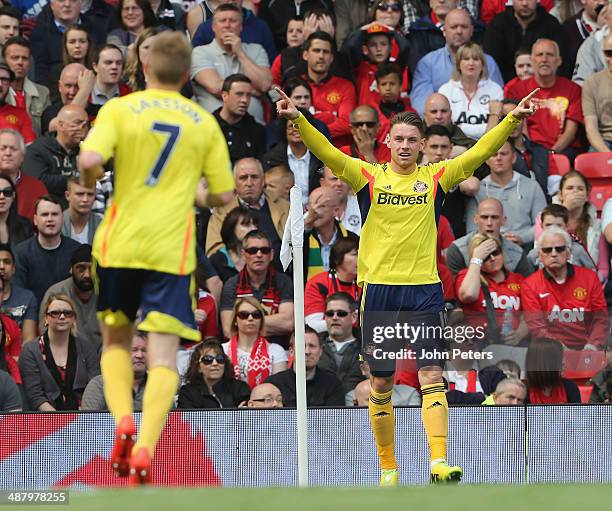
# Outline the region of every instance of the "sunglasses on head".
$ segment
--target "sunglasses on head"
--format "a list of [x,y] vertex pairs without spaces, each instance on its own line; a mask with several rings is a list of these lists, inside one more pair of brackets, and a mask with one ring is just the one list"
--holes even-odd
[[238,311],[237,313],[237,317],[242,320],[246,320],[250,317],[253,317],[253,319],[261,319],[263,316],[261,312],[257,310],[253,310],[255,311]]
[[564,245],[562,246],[542,247],[541,248],[542,252],[546,254],[550,254],[554,251],[553,250],[557,253],[562,253],[566,251],[566,246]]
[[490,253],[485,259],[485,261],[487,261],[491,259],[492,257],[496,257],[500,255],[501,255],[502,251],[498,248],[497,249]]
[[258,253],[256,252],[260,252],[265,255],[266,255],[270,254],[272,249],[268,246],[263,246],[265,247],[250,247],[242,249],[249,255],[254,255]]
[[219,364],[223,364],[225,360],[225,356],[220,354],[215,356],[211,355],[206,355],[202,357],[199,359],[199,363],[206,365],[210,365],[215,361]]
[[0,189],[0,194],[4,196],[6,198],[12,198],[14,195],[14,190],[10,188],[6,188],[4,189]]
[[325,312],[325,316],[331,318],[332,318],[336,315],[341,318],[348,316],[349,312],[344,310],[329,310]]
[[70,310],[49,310],[48,312],[47,310],[47,315],[53,318],[59,318],[63,315],[66,318],[72,318],[74,315],[74,311]]
[[402,7],[400,3],[382,3],[378,5],[377,9],[384,10],[389,10],[389,9],[395,12],[400,12]]
[[376,127],[377,123],[376,121],[357,121],[355,122],[351,122],[351,126],[355,128],[361,127],[364,126],[368,128],[372,128]]

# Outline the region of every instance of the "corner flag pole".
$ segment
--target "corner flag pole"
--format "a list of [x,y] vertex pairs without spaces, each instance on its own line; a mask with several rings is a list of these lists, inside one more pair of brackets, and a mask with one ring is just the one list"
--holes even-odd
[[306,388],[305,353],[304,292],[303,263],[304,227],[304,221],[300,188],[293,186],[290,191],[290,210],[283,237],[280,258],[284,268],[286,270],[293,256],[294,311],[295,322],[294,343],[294,369],[296,374],[297,422],[298,479],[299,487],[307,487],[309,479],[308,474],[308,448]]

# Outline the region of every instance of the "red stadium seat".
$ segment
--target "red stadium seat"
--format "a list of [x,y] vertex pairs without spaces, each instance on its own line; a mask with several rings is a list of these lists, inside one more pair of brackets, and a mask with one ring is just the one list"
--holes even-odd
[[600,153],[585,153],[577,156],[574,163],[574,168],[579,171],[589,179],[609,179],[612,185],[612,152]]
[[585,153],[576,157],[574,164],[574,168],[582,173],[589,181],[592,187],[589,200],[596,208],[600,215],[607,198],[612,197],[612,152],[605,153]]
[[564,350],[563,373],[563,377],[574,380],[581,380],[585,382],[594,376],[607,365],[606,355],[604,351],[596,351],[586,350],[582,351]]
[[549,175],[558,175],[562,176],[566,174],[571,168],[571,166],[569,158],[563,154],[551,154],[550,156],[554,163],[549,165]]
[[599,180],[590,179],[592,187],[589,200],[592,205],[596,208],[599,217],[608,198],[612,198],[612,182],[608,184],[599,184]]
[[589,403],[591,394],[592,394],[593,389],[593,385],[579,385],[579,389],[582,403]]

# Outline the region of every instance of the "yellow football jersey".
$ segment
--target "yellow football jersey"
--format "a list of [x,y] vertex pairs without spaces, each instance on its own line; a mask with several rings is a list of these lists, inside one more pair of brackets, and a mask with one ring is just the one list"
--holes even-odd
[[519,121],[510,115],[496,127],[481,138],[472,148],[456,158],[433,164],[418,166],[414,172],[408,175],[399,174],[393,171],[389,163],[373,164],[348,156],[335,148],[302,115],[294,122],[308,147],[334,174],[352,187],[358,199],[362,218],[362,228],[359,247],[358,264],[358,282],[391,285],[420,285],[440,282],[437,270],[437,223],[445,195],[450,189],[472,175],[481,164],[501,147]]
[[115,173],[113,197],[94,238],[93,255],[103,267],[146,269],[181,275],[188,274],[195,270],[195,226],[194,203],[196,187],[201,176],[206,177],[211,195],[231,191],[234,187],[226,141],[216,119],[198,105],[176,92],[152,89],[111,100],[100,109],[93,128],[80,149],[93,151],[101,155],[105,161],[114,156]]

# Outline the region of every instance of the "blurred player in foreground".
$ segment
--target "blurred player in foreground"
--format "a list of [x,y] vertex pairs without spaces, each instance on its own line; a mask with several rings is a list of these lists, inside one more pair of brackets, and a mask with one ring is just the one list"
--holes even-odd
[[[151,459],[179,383],[176,367],[176,353],[180,338],[196,341],[200,340],[193,313],[193,273],[195,269],[194,201],[199,180],[204,176],[209,184],[208,205],[221,206],[232,198],[233,184],[227,145],[218,124],[212,116],[178,92],[187,80],[190,67],[191,48],[186,38],[177,32],[165,32],[154,37],[144,69],[147,83],[147,90],[109,101],[100,111],[93,129],[82,145],[79,161],[82,185],[91,189],[103,174],[102,164],[111,157],[115,157],[115,184],[113,200],[96,234],[93,248],[99,297],[98,308],[104,344],[101,362],[105,398],[117,424],[111,462],[117,475],[129,477],[131,485],[151,482]],[[148,332],[148,378],[143,400],[143,415],[138,441],[133,417],[132,386],[133,374],[130,356],[130,344],[137,312],[140,308],[142,320],[138,329]]]
[[[282,98],[277,104],[277,112],[294,123],[309,150],[338,177],[351,185],[359,201],[363,225],[359,248],[358,281],[363,287],[362,304],[363,346],[371,345],[374,317],[396,317],[400,311],[417,312],[427,326],[445,326],[444,299],[436,263],[436,240],[437,222],[446,192],[472,175],[477,168],[500,148],[521,120],[534,113],[535,108],[530,101],[536,90],[527,96],[511,113],[469,150],[454,159],[421,166],[415,163],[424,146],[423,123],[416,113],[405,112],[394,115],[390,125],[390,139],[391,163],[372,164],[346,155],[332,146],[327,139],[312,127],[287,96],[278,88]],[[431,482],[458,482],[462,476],[461,468],[447,464],[446,449],[448,430],[448,408],[442,376],[445,348],[442,338],[425,339],[421,336],[410,346],[416,357],[422,396],[422,418],[430,449]],[[391,399],[396,360],[381,364],[367,350],[362,350],[372,369],[369,412],[382,470],[381,487],[398,485],[398,468],[394,451],[394,414]],[[472,264],[482,264],[481,260],[472,260]],[[406,345],[397,345],[397,353]]]

